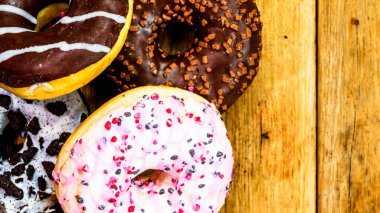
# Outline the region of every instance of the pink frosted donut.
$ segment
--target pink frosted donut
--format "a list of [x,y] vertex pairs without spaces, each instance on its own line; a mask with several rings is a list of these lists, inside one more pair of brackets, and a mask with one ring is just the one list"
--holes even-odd
[[[65,212],[171,212],[181,213],[186,212],[218,212],[225,202],[231,180],[233,167],[233,158],[231,145],[228,138],[225,126],[215,106],[198,96],[184,90],[165,87],[154,87],[150,86],[134,89],[120,95],[108,102],[88,118],[72,135],[65,144],[60,154],[53,174],[56,184],[56,191],[58,199]],[[137,176],[147,170],[155,170],[157,175],[150,181],[144,181]]]

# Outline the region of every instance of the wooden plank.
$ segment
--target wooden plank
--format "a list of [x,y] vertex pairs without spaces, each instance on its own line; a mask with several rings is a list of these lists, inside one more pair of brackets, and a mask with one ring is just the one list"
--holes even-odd
[[318,30],[319,40],[318,45],[319,49],[318,90],[318,139],[318,207],[320,212],[380,212],[380,206],[380,142],[380,71],[379,67],[380,53],[380,5],[378,0],[325,0],[319,2],[319,23]]
[[227,213],[256,212],[315,212],[316,190],[316,51],[315,39],[316,35],[316,25],[315,16],[316,6],[314,1],[298,0],[293,2],[268,0],[258,0],[258,4],[264,25],[263,38],[263,52],[260,71],[254,83],[225,116],[226,123],[234,149],[236,171],[232,186],[231,192],[223,212]]

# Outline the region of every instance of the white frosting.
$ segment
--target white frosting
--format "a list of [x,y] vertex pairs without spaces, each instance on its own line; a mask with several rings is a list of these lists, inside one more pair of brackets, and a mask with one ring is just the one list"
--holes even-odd
[[0,27],[0,35],[9,34],[7,33],[11,34],[15,34],[25,32],[35,32],[29,29],[17,27]]
[[21,16],[29,20],[31,23],[36,24],[37,24],[37,19],[33,16],[24,10],[20,8],[14,6],[8,5],[0,5],[0,11],[3,11],[16,14]]
[[97,12],[93,12],[82,15],[71,17],[66,16],[61,19],[60,19],[58,23],[67,24],[73,23],[75,22],[84,21],[92,18],[99,17],[105,17],[114,20],[115,22],[124,24],[126,20],[125,21],[125,17],[115,14],[102,11],[95,11]]
[[18,55],[19,55],[32,52],[37,52],[39,53],[44,52],[48,50],[57,48],[61,50],[61,51],[82,50],[86,50],[88,51],[97,53],[102,52],[106,53],[110,52],[110,48],[106,46],[98,44],[78,43],[74,43],[70,44],[65,41],[64,41],[56,43],[45,45],[28,47],[26,48],[14,50],[8,50],[4,52],[0,53],[0,63]]
[[[41,163],[43,161],[56,162],[56,156],[51,156],[46,153],[46,149],[53,140],[58,139],[63,132],[73,132],[80,122],[82,113],[88,113],[80,95],[76,92],[54,99],[46,101],[35,101],[31,104],[20,98],[0,88],[0,94],[9,96],[11,99],[9,110],[20,110],[27,120],[27,124],[35,117],[37,117],[41,130],[35,135],[29,133],[34,147],[38,148],[38,151],[30,163],[26,167],[31,165],[36,169],[33,178],[29,181],[25,172],[19,176],[12,176],[11,179],[14,184],[24,192],[24,196],[20,201],[13,197],[4,195],[4,190],[0,187],[0,202],[4,203],[8,213],[9,212],[41,212],[46,208],[52,206],[57,202],[53,190],[53,182],[48,177]],[[38,195],[29,196],[28,191],[29,187],[34,187],[34,191],[38,193],[38,177],[43,177],[47,183],[47,189],[43,192],[51,194],[48,198],[41,200]],[[54,115],[45,108],[45,104],[60,101],[65,103],[67,107],[67,111],[61,116]],[[6,115],[8,110],[0,106],[0,134],[2,134],[4,128],[9,122]],[[0,176],[15,167],[6,160],[0,160]],[[23,148],[18,152],[21,153],[28,149],[26,142]],[[39,139],[44,138],[43,148],[41,148]],[[17,178],[23,178],[23,181],[19,183],[14,183]],[[22,164],[22,159],[17,165]]]
[[[102,118],[91,125],[90,130],[83,135],[72,148],[70,157],[60,172],[52,173],[59,186],[59,201],[66,212],[81,212],[85,208],[86,212],[141,212],[149,213],[160,212],[218,212],[224,203],[231,179],[233,166],[232,148],[228,139],[225,126],[214,106],[191,99],[182,100],[174,97],[160,98],[154,94],[145,94],[146,96],[128,108],[120,108],[106,114]],[[152,169],[164,171],[157,180],[140,187],[141,181],[131,182],[135,177],[148,169]],[[104,211],[98,209],[104,207]]]

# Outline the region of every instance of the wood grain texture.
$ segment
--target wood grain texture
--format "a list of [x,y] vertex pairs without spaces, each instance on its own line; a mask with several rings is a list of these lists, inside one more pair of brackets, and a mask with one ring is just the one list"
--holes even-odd
[[236,171],[232,186],[231,193],[222,212],[226,213],[259,212],[315,212],[316,188],[316,48],[315,40],[316,36],[316,23],[315,18],[316,6],[311,0],[298,0],[291,3],[283,1],[267,1],[261,0],[257,1],[264,25],[263,32],[263,53],[260,65],[260,72],[250,88],[225,115],[225,120],[234,149]]
[[319,38],[318,83],[318,139],[318,206],[320,212],[380,212],[380,207],[380,155],[380,72],[379,68],[380,52],[380,2],[373,0],[354,1],[350,0],[326,0],[319,2],[318,34]]

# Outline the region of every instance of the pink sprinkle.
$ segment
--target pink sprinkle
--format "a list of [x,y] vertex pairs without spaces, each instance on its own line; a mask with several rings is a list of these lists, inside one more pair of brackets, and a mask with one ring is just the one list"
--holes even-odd
[[194,212],[195,211],[199,211],[200,209],[200,205],[199,204],[195,204],[193,207]]
[[193,119],[197,122],[200,122],[201,120],[202,119],[198,116]]
[[177,121],[178,119],[178,123],[182,124],[182,121],[178,116]]
[[193,117],[193,113],[189,113],[188,115],[190,119],[191,118]]
[[122,138],[123,140],[127,140],[128,139],[128,135],[123,135]]
[[185,212],[181,209],[179,209],[179,213],[183,213]]
[[166,122],[166,125],[169,127],[171,127],[173,122],[172,123],[172,119],[168,119]]
[[157,155],[157,152],[153,152],[154,155]]
[[115,136],[114,136],[111,138],[111,142],[116,142],[117,141],[117,137]]
[[139,124],[135,127],[140,130],[142,129],[142,124]]
[[60,18],[63,18],[65,16],[65,12],[62,11],[60,14]]
[[156,139],[154,141],[153,139],[153,144],[156,145],[158,144],[156,143],[158,143]]
[[79,142],[79,144],[82,144],[82,139],[80,139]]
[[82,168],[82,169],[84,172],[88,172],[89,170],[89,168],[87,164],[85,164]]
[[135,123],[138,124],[139,122],[138,118],[137,120],[136,118]]
[[200,178],[203,179],[204,177],[204,175],[201,175]]
[[163,103],[163,101],[159,101],[159,104],[162,105]]
[[112,119],[112,123],[115,124],[119,123],[119,119],[115,117],[115,118]]
[[141,114],[140,113],[136,113],[134,116],[135,119],[140,119],[141,118]]
[[121,166],[121,162],[119,160],[116,164],[117,167],[120,167]]
[[134,212],[135,208],[135,206],[129,206],[128,208],[128,212]]
[[111,128],[111,122],[109,121],[108,120],[105,124],[105,128],[106,130],[110,130]]
[[120,192],[118,190],[115,194],[115,197],[119,198],[118,197],[120,196]]
[[188,175],[187,173],[185,177],[187,180],[191,180],[192,176],[189,172]]
[[117,156],[113,156],[113,161],[118,161],[119,159],[119,157]]
[[179,169],[175,172],[179,173],[183,171],[183,168]]
[[159,99],[159,95],[155,93],[151,95],[151,99],[154,100],[158,100]]
[[225,175],[221,174],[219,175],[220,179],[223,179],[225,177],[223,176]]
[[190,92],[194,92],[194,88],[195,87],[191,86],[188,88]]
[[117,200],[113,198],[109,198],[108,201],[110,203],[115,203]]
[[97,147],[98,150],[102,150],[101,146],[99,144]]
[[169,107],[167,110],[166,108],[166,112],[170,114],[172,111]]

